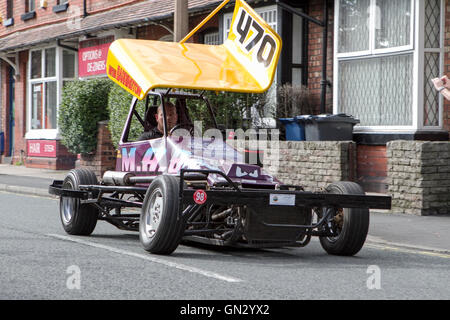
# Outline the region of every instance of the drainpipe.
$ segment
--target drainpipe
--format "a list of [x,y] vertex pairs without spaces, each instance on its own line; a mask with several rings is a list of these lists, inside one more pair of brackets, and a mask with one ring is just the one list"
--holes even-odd
[[84,18],[88,16],[87,7],[87,0],[84,0],[83,3],[83,16]]
[[328,35],[328,20],[329,22],[327,0],[324,0],[324,19],[323,32],[322,55],[322,70],[321,91],[321,98],[320,113],[325,113],[326,109],[326,92],[328,83],[327,76],[327,63]]

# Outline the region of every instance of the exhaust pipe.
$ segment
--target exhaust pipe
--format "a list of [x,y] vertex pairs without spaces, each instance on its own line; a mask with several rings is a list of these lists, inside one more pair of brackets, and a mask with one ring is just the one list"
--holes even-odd
[[125,186],[130,185],[132,184],[130,180],[130,178],[135,176],[135,175],[129,172],[108,171],[106,171],[103,176],[103,181],[106,185],[117,186]]
[[116,186],[126,186],[135,185],[136,183],[140,183],[144,184],[146,183],[150,183],[154,180],[156,176],[137,176],[133,173],[128,172],[110,171],[106,171],[103,176],[103,182],[105,185]]

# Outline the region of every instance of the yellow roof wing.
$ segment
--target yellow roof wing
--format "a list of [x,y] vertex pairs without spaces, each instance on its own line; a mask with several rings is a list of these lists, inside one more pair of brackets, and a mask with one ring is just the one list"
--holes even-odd
[[281,49],[281,40],[274,30],[242,0],[237,0],[228,39],[221,45],[210,45],[129,39],[120,39],[113,42],[109,50],[107,62],[107,74],[111,79],[137,98],[141,100],[145,97],[148,91],[154,88],[177,88],[258,93],[266,91],[270,86],[273,80]]

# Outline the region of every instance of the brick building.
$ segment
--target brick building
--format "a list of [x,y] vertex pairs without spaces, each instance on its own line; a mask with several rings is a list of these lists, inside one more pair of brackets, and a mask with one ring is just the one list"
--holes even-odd
[[[292,83],[307,85],[312,92],[319,113],[322,86],[326,84],[326,113],[349,113],[362,121],[355,129],[354,139],[357,143],[357,180],[369,191],[387,192],[388,166],[386,144],[393,140],[449,140],[450,122],[450,104],[444,101],[434,90],[429,79],[450,72],[450,57],[448,53],[450,38],[447,25],[450,21],[449,1],[445,0],[403,0],[387,1],[365,0],[323,0],[281,1],[319,21],[324,21],[326,11],[328,15],[326,82],[322,81],[323,53],[323,27],[289,11],[274,0],[249,0],[250,5],[282,35],[284,45],[276,79],[278,83]],[[3,22],[0,27],[1,95],[2,104],[0,130],[5,135],[5,148],[2,161],[23,161],[26,165],[53,168],[66,168],[73,165],[74,158],[60,145],[56,121],[57,110],[64,82],[72,79],[104,76],[102,55],[112,40],[124,37],[172,41],[174,1],[160,0],[96,0],[22,1],[0,1],[0,14]],[[221,43],[227,34],[233,7],[232,3],[196,34],[192,41],[213,44]],[[219,0],[189,0],[189,23],[191,29],[222,1]]]

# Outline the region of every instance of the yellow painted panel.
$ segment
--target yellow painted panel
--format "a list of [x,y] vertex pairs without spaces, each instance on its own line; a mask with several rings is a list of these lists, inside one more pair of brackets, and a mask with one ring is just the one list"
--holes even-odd
[[157,88],[179,88],[222,91],[251,92],[264,92],[269,88],[273,80],[281,48],[281,39],[244,1],[237,0],[229,36],[223,45],[208,45],[188,43],[179,43],[130,39],[118,39],[110,46],[107,62],[107,74],[111,79],[137,98],[142,100],[150,89]]

